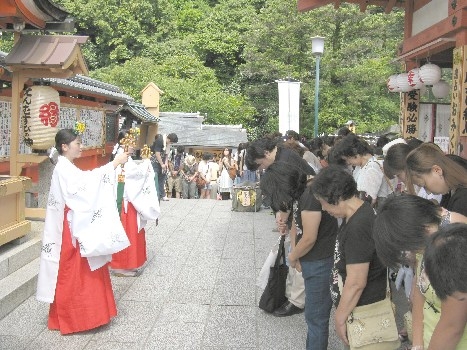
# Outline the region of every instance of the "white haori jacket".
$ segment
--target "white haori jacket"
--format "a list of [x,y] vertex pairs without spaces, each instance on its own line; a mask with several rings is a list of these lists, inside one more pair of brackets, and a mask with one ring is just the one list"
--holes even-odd
[[[124,166],[125,182],[123,197],[123,204],[122,209],[127,213],[128,201],[132,203],[138,213],[137,218],[138,232],[145,227],[148,221],[158,219],[161,212],[154,180],[155,174],[151,163],[149,159],[145,159],[141,161],[135,161],[130,158]],[[117,173],[121,173],[121,167],[117,167]]]
[[103,266],[111,260],[111,255],[129,247],[129,242],[119,217],[114,194],[114,187],[116,187],[115,169],[111,163],[90,171],[81,171],[64,156],[60,156],[53,172],[47,205],[45,222],[42,243],[41,257],[36,298],[41,301],[52,303],[54,299],[58,273],[62,240],[64,213],[65,205],[70,208],[67,217],[72,237],[72,242],[75,247],[77,241],[79,245],[81,256],[87,258],[91,270],[93,271]]

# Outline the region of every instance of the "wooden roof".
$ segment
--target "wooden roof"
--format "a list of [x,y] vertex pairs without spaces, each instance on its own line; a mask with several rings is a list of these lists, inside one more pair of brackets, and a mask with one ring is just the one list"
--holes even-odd
[[13,25],[16,23],[23,23],[25,29],[46,29],[49,23],[64,22],[69,14],[60,6],[49,0],[0,0],[0,29],[5,30],[14,30]]
[[384,8],[386,13],[388,13],[392,11],[394,7],[404,8],[407,1],[405,0],[348,0],[344,1],[338,0],[298,0],[298,10],[301,12],[312,10],[326,5],[333,4],[336,9],[343,3],[350,3],[359,5],[360,9],[362,12],[366,11],[367,6],[370,5],[380,6]]
[[73,73],[69,75],[79,74],[88,75],[88,70],[81,52],[80,45],[85,43],[88,37],[84,36],[48,35],[39,36],[35,35],[22,35],[15,44],[11,52],[5,58],[5,64],[13,71],[23,69],[34,69],[43,68],[58,72],[67,70]]

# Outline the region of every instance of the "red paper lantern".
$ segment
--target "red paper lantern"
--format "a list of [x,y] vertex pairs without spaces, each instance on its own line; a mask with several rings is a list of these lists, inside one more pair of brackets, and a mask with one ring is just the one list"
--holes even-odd
[[55,144],[55,135],[58,130],[60,98],[58,92],[50,86],[40,85],[35,85],[24,90],[22,104],[22,122],[24,143],[36,150],[46,150]]

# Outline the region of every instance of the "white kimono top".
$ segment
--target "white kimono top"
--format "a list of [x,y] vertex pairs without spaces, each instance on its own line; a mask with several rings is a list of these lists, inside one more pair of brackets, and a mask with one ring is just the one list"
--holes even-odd
[[[148,221],[158,219],[161,212],[154,180],[155,174],[151,163],[149,159],[145,159],[141,161],[135,161],[130,158],[124,167],[125,182],[123,197],[123,205],[122,210],[127,211],[128,202],[132,203],[138,213],[137,220],[138,232],[145,227]],[[117,169],[117,179],[122,170],[120,165]]]
[[41,258],[36,297],[41,301],[52,303],[54,299],[58,273],[62,240],[64,213],[65,205],[70,208],[67,216],[74,245],[79,244],[81,256],[87,258],[91,270],[95,270],[103,266],[111,260],[111,255],[129,247],[129,242],[119,217],[113,190],[116,186],[115,170],[111,163],[90,171],[81,171],[64,156],[60,156],[53,172],[47,205],[42,244]]

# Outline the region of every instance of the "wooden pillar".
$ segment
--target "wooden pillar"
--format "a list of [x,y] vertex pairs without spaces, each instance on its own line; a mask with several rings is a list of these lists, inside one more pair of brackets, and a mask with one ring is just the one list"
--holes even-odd
[[467,82],[464,81],[466,63],[464,53],[466,46],[455,47],[453,54],[453,66],[452,87],[451,110],[449,128],[449,154],[458,154],[459,132],[459,123],[462,112],[467,109],[465,98],[467,98],[467,94],[465,90],[467,87]]
[[22,167],[22,163],[19,163],[18,154],[19,156],[19,134],[21,115],[21,93],[23,89],[24,85],[26,81],[22,70],[14,71],[12,75],[12,95],[11,118],[10,152],[10,175],[17,176],[21,174]]

